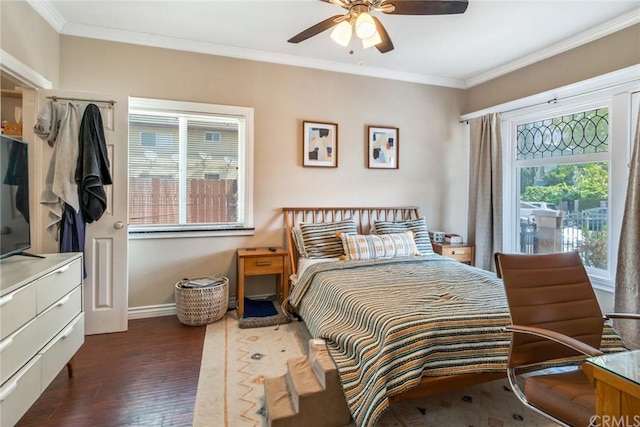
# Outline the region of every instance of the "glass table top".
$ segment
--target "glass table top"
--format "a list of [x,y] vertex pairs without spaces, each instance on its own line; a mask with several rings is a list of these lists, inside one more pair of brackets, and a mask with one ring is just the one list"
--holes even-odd
[[640,350],[635,350],[633,351],[607,354],[586,359],[588,362],[593,364],[621,377],[640,385]]

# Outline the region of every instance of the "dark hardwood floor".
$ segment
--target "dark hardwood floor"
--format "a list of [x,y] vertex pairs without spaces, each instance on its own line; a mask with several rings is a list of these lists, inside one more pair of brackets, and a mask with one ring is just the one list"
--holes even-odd
[[148,319],[130,320],[128,332],[86,336],[85,342],[75,357],[74,378],[68,379],[66,368],[62,370],[16,426],[108,427],[112,426],[191,426],[192,422],[205,330],[205,326],[195,327],[181,325],[175,315]]

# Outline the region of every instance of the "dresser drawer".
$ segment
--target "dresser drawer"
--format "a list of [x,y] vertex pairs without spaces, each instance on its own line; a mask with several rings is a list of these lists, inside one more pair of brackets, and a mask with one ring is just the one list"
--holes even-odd
[[246,257],[244,261],[245,262],[244,269],[244,274],[248,276],[249,275],[277,274],[283,272],[284,260],[283,256],[268,256],[264,257]]
[[38,320],[42,322],[39,336],[43,338],[42,345],[38,348],[41,348],[51,340],[71,322],[77,315],[81,313],[82,303],[82,296],[81,287],[79,286],[57,302],[38,317]]
[[0,425],[5,426],[14,426],[28,409],[38,398],[41,392],[41,369],[40,356],[36,355],[21,369],[10,379],[0,387]]
[[0,341],[0,384],[2,384],[18,371],[26,361],[30,359],[47,342],[39,336],[41,322],[36,317],[11,335]]
[[37,291],[37,312],[41,313],[54,303],[67,294],[73,289],[82,283],[82,258],[78,258],[72,262],[63,266],[41,278],[36,281]]
[[12,375],[30,358],[42,348],[75,317],[81,312],[81,287],[77,287],[74,291],[61,299],[46,311],[0,342],[0,384],[7,380]]
[[0,298],[0,340],[2,340],[18,329],[36,316],[36,287],[32,284],[28,284]]
[[77,317],[58,334],[40,352],[41,356],[42,374],[42,393],[82,345],[84,341],[84,313],[80,313]]

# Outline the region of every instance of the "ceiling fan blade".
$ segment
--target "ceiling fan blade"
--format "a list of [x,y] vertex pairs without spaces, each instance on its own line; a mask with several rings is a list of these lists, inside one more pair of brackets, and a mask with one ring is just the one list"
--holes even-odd
[[460,14],[466,11],[468,4],[468,0],[390,0],[383,3],[383,5],[390,4],[394,5],[395,9],[392,11],[388,11],[382,10],[383,13],[402,15],[431,15],[454,14]]
[[345,15],[335,15],[308,28],[288,40],[289,43],[297,43],[301,42],[322,32],[336,25],[345,19]]
[[386,30],[378,18],[374,16],[372,16],[375,22],[377,31],[382,41],[375,46],[380,53],[386,53],[394,49],[394,46]]
[[322,1],[336,5],[346,9],[349,9],[350,6],[345,1],[341,0],[320,0]]

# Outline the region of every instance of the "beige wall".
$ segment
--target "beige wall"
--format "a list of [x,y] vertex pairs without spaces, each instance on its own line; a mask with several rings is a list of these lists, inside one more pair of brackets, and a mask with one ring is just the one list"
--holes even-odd
[[50,81],[54,87],[58,84],[59,68],[59,35],[33,8],[23,1],[0,1],[0,42],[2,49]]
[[525,97],[618,70],[640,63],[640,23],[602,38],[497,78],[476,86],[467,89],[467,104],[465,113],[470,113],[507,102]]
[[[228,275],[235,285],[235,247],[281,244],[284,238],[279,208],[286,205],[386,205],[417,204],[426,216],[430,227],[464,233],[466,228],[467,172],[467,126],[457,123],[460,115],[638,63],[640,45],[638,25],[558,56],[475,87],[466,91],[235,59],[57,35],[25,2],[2,2],[2,48],[53,82],[54,88],[123,94],[133,96],[246,106],[255,108],[255,236],[181,239],[131,240],[130,245],[130,307],[137,307],[173,302],[173,284],[182,277],[215,273]],[[301,164],[301,126],[304,119],[339,123],[339,165],[337,169],[303,168]],[[367,124],[399,126],[400,170],[370,170],[365,167],[365,130]],[[249,294],[270,292],[271,282],[261,281],[249,289]]]
[[[134,96],[254,107],[255,111],[254,218],[256,231],[254,236],[178,239],[130,240],[130,303],[132,307],[173,302],[173,285],[179,278],[215,273],[226,274],[235,285],[235,251],[237,247],[283,244],[283,222],[279,209],[284,206],[343,205],[393,205],[416,204],[427,217],[429,226],[464,233],[466,228],[466,167],[466,126],[459,123],[458,118],[464,107],[464,91],[437,87],[177,51],[63,36],[61,40],[60,89],[118,93]],[[301,145],[302,123],[304,119],[339,123],[338,169],[301,167]],[[399,170],[369,170],[365,163],[365,133],[367,124],[396,126],[400,128],[399,147],[400,153]],[[272,281],[262,282],[247,292],[268,293]]]

